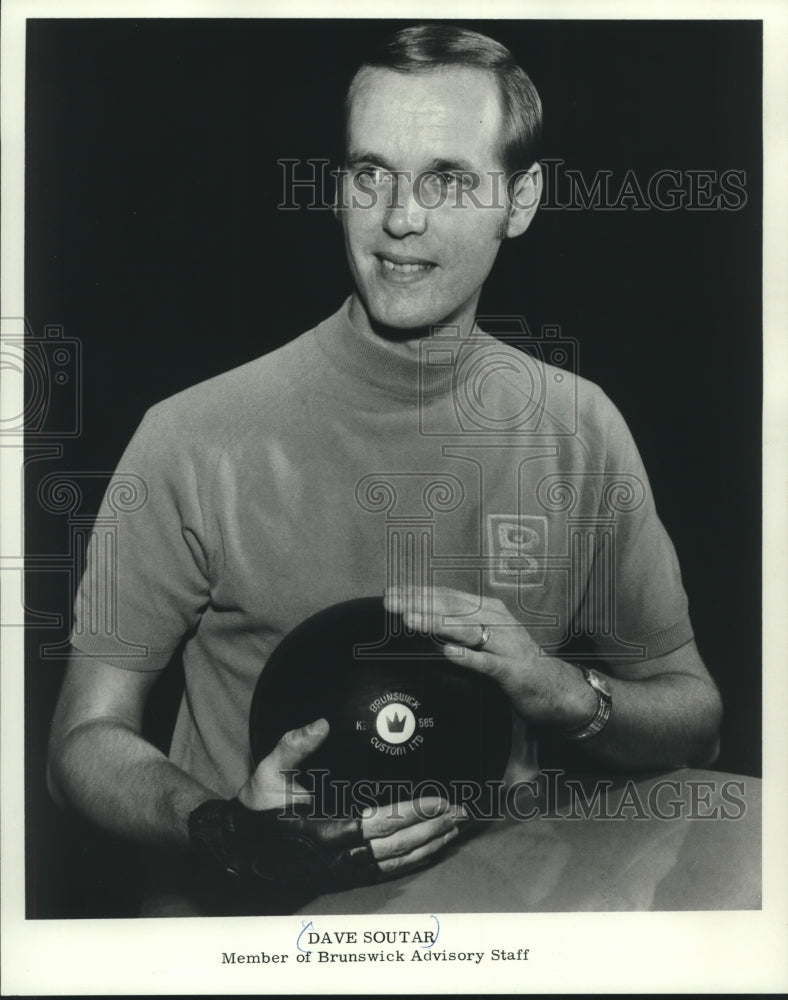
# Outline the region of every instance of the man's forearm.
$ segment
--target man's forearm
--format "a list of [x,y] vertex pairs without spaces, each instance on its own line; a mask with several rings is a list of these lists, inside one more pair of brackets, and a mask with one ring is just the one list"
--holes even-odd
[[50,748],[49,782],[54,795],[106,829],[150,844],[187,847],[188,841],[188,815],[202,802],[217,796],[171,762],[124,721],[108,718],[85,721],[61,737]]
[[576,665],[546,654],[502,600],[470,594],[444,587],[389,587],[383,600],[387,611],[402,615],[405,627],[443,639],[443,652],[449,661],[495,680],[509,699],[515,713],[545,736],[555,737],[603,765],[626,769],[709,764],[716,756],[721,707],[718,691],[692,640],[665,654],[625,664],[610,663],[612,708],[604,728],[586,740],[574,740],[563,735],[582,728],[595,716],[599,697]]
[[566,671],[567,711],[552,721],[549,728],[553,734],[567,739],[577,752],[602,764],[627,769],[673,766],[704,766],[712,762],[718,754],[718,735],[721,712],[720,699],[712,682],[682,673],[663,673],[635,680],[627,680],[604,675],[612,696],[612,710],[608,721],[600,733],[585,740],[572,740],[564,736],[565,731],[580,727],[591,718],[596,708],[597,696],[577,667],[561,662],[561,669]]

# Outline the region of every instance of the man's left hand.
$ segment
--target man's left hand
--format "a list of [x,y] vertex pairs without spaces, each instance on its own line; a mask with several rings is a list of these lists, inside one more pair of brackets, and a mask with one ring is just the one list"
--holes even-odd
[[516,712],[530,722],[568,728],[580,724],[594,714],[596,696],[583,680],[580,670],[561,660],[544,655],[523,624],[517,621],[502,601],[470,594],[449,588],[389,588],[383,598],[387,611],[401,614],[405,625],[412,630],[430,634],[446,643],[443,647],[447,659],[485,675],[496,681],[509,698]]

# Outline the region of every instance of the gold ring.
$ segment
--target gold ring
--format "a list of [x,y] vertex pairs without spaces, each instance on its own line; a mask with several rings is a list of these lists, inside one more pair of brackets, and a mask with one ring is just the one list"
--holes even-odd
[[491,630],[489,626],[480,624],[482,631],[479,642],[472,648],[478,651],[479,650],[483,649],[489,640],[491,634]]

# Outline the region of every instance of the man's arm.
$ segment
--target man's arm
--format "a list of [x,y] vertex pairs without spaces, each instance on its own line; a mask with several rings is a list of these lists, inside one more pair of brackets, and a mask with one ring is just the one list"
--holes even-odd
[[[406,625],[451,641],[443,648],[448,659],[493,678],[507,694],[516,712],[526,721],[557,734],[580,728],[594,716],[598,698],[578,667],[560,659],[544,655],[525,627],[516,621],[502,602],[491,598],[480,601],[474,596],[446,588],[433,588],[426,592],[387,592],[386,608],[402,614]],[[604,730],[592,738],[576,744],[577,749],[610,766],[622,769],[709,765],[717,756],[721,706],[720,696],[693,641],[663,656],[617,668],[612,666],[607,678],[612,694],[613,709]],[[472,649],[481,636],[481,624],[490,627],[490,636],[483,649]]]
[[[140,734],[144,706],[157,675],[153,672],[126,671],[101,661],[76,654],[70,660],[53,723],[49,746],[48,781],[52,794],[62,805],[67,803],[107,830],[144,842],[186,848],[189,843],[188,821],[190,813],[204,802],[220,797],[168,760]],[[369,845],[380,875],[393,875],[425,864],[456,836],[465,813],[442,800],[423,799],[416,808],[407,805],[374,811],[361,822],[362,837]],[[268,757],[263,760],[238,792],[238,799],[248,810],[280,809],[288,800],[281,771],[294,768],[327,737],[328,725],[323,719],[302,729],[286,733]],[[297,803],[309,797],[296,791],[289,801]]]
[[126,670],[74,653],[70,659],[51,729],[48,764],[48,783],[55,800],[72,806],[103,828],[150,844],[184,846],[188,845],[188,817],[191,811],[204,801],[218,796],[173,764],[141,735],[143,709],[158,673]]
[[[719,731],[722,709],[719,693],[692,641],[663,656],[623,666],[609,665],[606,679],[613,698],[613,713],[603,731],[589,740],[575,743],[576,749],[604,763],[625,769],[671,766],[705,767],[713,763],[719,752]],[[585,717],[575,714],[576,726],[580,726],[593,715],[596,707],[596,695],[584,679],[578,668],[568,665],[573,674],[574,689],[585,702]]]

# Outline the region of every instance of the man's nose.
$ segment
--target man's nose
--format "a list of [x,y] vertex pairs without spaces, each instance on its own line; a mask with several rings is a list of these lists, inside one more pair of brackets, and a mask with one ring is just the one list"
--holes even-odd
[[383,226],[386,232],[393,237],[400,239],[410,235],[417,235],[422,233],[426,230],[427,222],[426,208],[419,202],[417,187],[406,175],[401,174],[396,177],[396,182],[389,193],[389,201],[384,215]]

